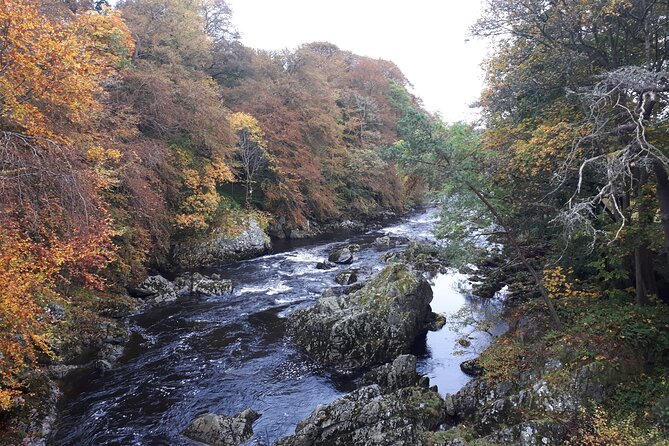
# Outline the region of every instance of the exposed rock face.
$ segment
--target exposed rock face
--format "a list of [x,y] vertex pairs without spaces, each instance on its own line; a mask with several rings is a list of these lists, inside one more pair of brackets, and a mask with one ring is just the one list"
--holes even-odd
[[356,271],[352,270],[344,270],[336,275],[335,280],[338,284],[343,285],[349,285],[355,283],[358,279]]
[[599,363],[591,363],[556,378],[546,379],[541,372],[551,370],[554,365],[548,365],[539,371],[523,373],[512,381],[493,382],[484,378],[473,379],[452,397],[452,412],[448,415],[454,415],[458,422],[464,422],[473,429],[473,435],[490,443],[526,446],[551,445],[559,445],[563,443],[567,433],[563,420],[572,418],[580,408],[584,407],[592,401],[601,402],[609,393],[619,373],[612,368]]
[[289,325],[295,341],[300,349],[312,358],[343,372],[349,372],[362,367],[382,363],[408,351],[416,336],[425,332],[425,322],[431,312],[429,304],[432,299],[432,291],[429,284],[421,275],[404,265],[399,264],[387,267],[373,278],[361,289],[347,295],[322,297],[317,304],[310,308],[296,311],[292,316]]
[[268,229],[270,235],[275,238],[284,239],[303,239],[320,235],[345,231],[355,232],[364,230],[368,227],[365,223],[358,221],[345,220],[340,222],[318,224],[317,222],[309,221],[302,227],[294,227],[288,224],[285,218],[282,218],[271,224]]
[[228,235],[217,229],[203,239],[181,243],[173,246],[173,259],[175,264],[182,268],[213,267],[228,264],[232,262],[256,257],[265,253],[271,248],[269,236],[263,231],[256,219],[248,218],[239,233]]
[[444,417],[444,402],[437,392],[415,386],[418,379],[415,368],[416,358],[410,355],[399,356],[395,361],[369,373],[365,378],[369,382],[374,382],[328,404],[317,407],[309,417],[298,424],[295,435],[285,438],[278,442],[276,446],[346,446],[355,445],[378,446],[409,446],[424,444],[421,439],[425,432],[437,429]]
[[138,291],[144,295],[152,298],[156,303],[174,301],[177,297],[177,293],[174,284],[165,278],[159,275],[150,276],[141,283],[137,288]]
[[377,384],[386,390],[394,390],[415,385],[418,383],[421,377],[416,373],[416,357],[412,355],[400,355],[391,363],[385,364],[367,373],[363,377],[363,382],[373,384]]
[[329,256],[328,261],[338,264],[349,264],[353,262],[353,255],[351,251],[350,251],[348,247],[339,248],[334,250]]
[[213,446],[238,446],[249,439],[253,434],[252,425],[261,415],[251,409],[247,409],[233,417],[229,417],[210,413],[201,416],[196,419],[184,430],[183,434],[189,438]]

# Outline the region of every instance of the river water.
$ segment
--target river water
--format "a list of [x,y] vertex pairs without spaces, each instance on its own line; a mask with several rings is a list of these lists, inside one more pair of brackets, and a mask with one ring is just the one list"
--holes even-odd
[[[362,281],[383,268],[383,255],[388,250],[373,245],[376,237],[386,235],[399,244],[390,249],[403,249],[408,238],[433,241],[432,230],[437,218],[434,209],[413,215],[393,225],[361,235],[281,246],[282,252],[239,263],[216,271],[235,283],[235,291],[230,295],[206,298],[188,297],[133,317],[130,322],[132,336],[120,361],[109,372],[78,371],[65,378],[56,431],[48,444],[77,446],[124,445],[196,445],[180,433],[195,417],[207,411],[231,416],[248,407],[263,414],[254,425],[255,436],[249,444],[271,444],[280,438],[293,433],[297,422],[309,415],[318,404],[329,402],[355,388],[351,378],[336,376],[300,355],[285,336],[286,316],[296,309],[313,304],[325,288],[338,286],[333,279],[340,269],[357,268]],[[413,353],[419,357],[419,372],[428,375],[442,393],[457,391],[470,379],[459,370],[459,363],[475,354],[474,350],[455,355],[456,341],[461,335],[447,324],[441,331],[429,333],[415,343]],[[468,302],[478,318],[493,318],[498,306],[494,301],[482,302],[462,290],[466,278],[455,272],[435,276],[431,281],[434,293],[433,310],[451,316]],[[317,262],[326,258],[333,247],[344,243],[358,243],[361,247],[352,265],[323,271],[315,268]],[[482,335],[473,334],[473,344],[479,348],[488,341]]]

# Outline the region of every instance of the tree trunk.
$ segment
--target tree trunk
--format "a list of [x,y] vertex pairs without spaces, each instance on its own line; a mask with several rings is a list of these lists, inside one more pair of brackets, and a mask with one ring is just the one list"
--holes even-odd
[[664,244],[667,258],[669,263],[669,178],[663,165],[658,160],[653,163],[654,172],[656,177],[656,192],[660,210],[660,215],[664,236]]
[[638,247],[634,249],[635,269],[636,293],[636,302],[640,305],[649,305],[649,295],[653,294],[657,295],[657,288],[654,275],[652,256],[651,251],[645,247]]

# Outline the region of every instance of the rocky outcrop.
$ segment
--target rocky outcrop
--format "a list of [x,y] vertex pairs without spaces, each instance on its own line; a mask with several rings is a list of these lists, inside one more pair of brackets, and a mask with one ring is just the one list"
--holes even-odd
[[[493,381],[483,377],[472,380],[454,395],[446,397],[453,403],[451,413],[456,421],[469,427],[468,439],[478,439],[489,444],[517,445],[521,446],[562,445],[568,433],[565,427],[565,421],[575,418],[581,408],[586,407],[591,403],[603,401],[610,392],[620,372],[611,367],[601,363],[591,363],[570,371],[564,370],[550,377],[548,371],[555,372],[556,364],[549,364],[537,370],[525,372],[507,381]],[[466,442],[462,445],[477,444]]]
[[363,367],[382,363],[408,351],[416,336],[425,332],[425,323],[431,313],[429,304],[432,299],[431,287],[422,275],[403,265],[399,264],[387,267],[368,282],[363,288],[349,294],[340,296],[322,296],[316,305],[310,308],[296,311],[291,317],[289,328],[299,349],[312,358],[343,372],[350,372]]
[[218,415],[212,413],[208,413],[197,418],[184,430],[183,434],[188,438],[213,446],[238,446],[249,439],[253,434],[252,425],[261,415],[251,409],[247,409],[233,417]]
[[329,404],[318,406],[309,417],[298,424],[295,435],[280,440],[276,446],[348,446],[352,445],[383,446],[389,445],[402,446],[410,446],[423,444],[421,439],[426,432],[436,430],[443,421],[445,412],[444,402],[437,392],[416,385],[418,378],[416,371],[416,358],[410,355],[404,355],[365,376],[365,380],[371,383]]
[[359,221],[345,220],[340,222],[328,223],[324,223],[320,224],[312,221],[308,221],[301,227],[295,227],[288,224],[284,217],[269,225],[268,232],[272,237],[282,239],[303,239],[326,234],[331,234],[344,231],[353,232],[362,232],[369,226],[364,223]]
[[363,382],[369,384],[377,384],[387,391],[390,390],[396,390],[415,385],[419,382],[420,378],[416,371],[416,357],[412,355],[400,355],[391,363],[385,364],[365,374],[362,379]]
[[263,230],[257,220],[249,217],[244,223],[240,224],[236,233],[230,234],[220,229],[215,229],[204,238],[185,241],[174,245],[172,254],[174,264],[181,268],[214,267],[228,264],[237,261],[255,257],[265,254],[271,247],[270,238]]
[[134,291],[133,289],[134,294],[144,297],[149,297],[157,303],[163,302],[167,302],[176,300],[178,296],[174,284],[167,279],[160,275],[156,275],[147,277]]
[[204,296],[210,296],[223,295],[231,293],[233,289],[232,281],[228,279],[223,279],[217,274],[212,274],[209,276],[205,276],[199,273],[194,273],[190,274],[184,274],[177,277],[174,282],[175,287],[179,295],[194,294]]
[[418,270],[430,273],[442,273],[446,272],[449,263],[445,252],[438,245],[427,243],[421,243],[412,241],[406,249],[402,251],[393,251],[387,252],[384,256],[384,261],[389,264],[398,263],[406,263]]
[[134,292],[142,297],[149,298],[155,303],[160,303],[174,301],[180,296],[191,295],[191,294],[205,296],[223,295],[232,292],[233,288],[232,280],[227,279],[223,279],[217,274],[213,274],[209,276],[205,276],[199,273],[187,273],[179,276],[172,282],[162,276],[158,275],[150,276],[140,284]]

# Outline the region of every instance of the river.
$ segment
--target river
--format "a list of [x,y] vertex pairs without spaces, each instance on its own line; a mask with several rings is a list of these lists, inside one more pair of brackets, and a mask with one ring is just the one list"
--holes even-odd
[[[50,445],[94,446],[109,445],[197,445],[179,434],[198,414],[209,411],[230,416],[248,407],[263,414],[254,425],[255,436],[249,444],[271,444],[280,438],[293,433],[297,422],[309,415],[318,404],[329,402],[355,388],[351,379],[332,374],[300,355],[285,336],[286,316],[296,309],[313,304],[325,288],[338,286],[334,281],[337,271],[349,266],[324,271],[316,269],[316,262],[325,259],[334,246],[343,243],[356,243],[362,246],[350,268],[358,268],[361,281],[383,268],[383,255],[387,250],[373,245],[376,237],[387,235],[401,244],[390,249],[403,249],[406,237],[433,241],[432,230],[437,219],[435,210],[426,210],[412,215],[390,226],[358,236],[339,236],[328,240],[287,243],[279,247],[282,252],[239,263],[216,271],[235,283],[235,291],[230,295],[206,298],[198,297],[183,298],[132,317],[130,323],[132,335],[123,355],[113,369],[103,372],[83,370],[72,373],[63,382],[59,413]],[[473,350],[461,355],[454,354],[459,334],[448,324],[438,332],[431,332],[415,343],[413,353],[419,357],[419,372],[426,374],[442,393],[457,391],[470,379],[459,370],[459,363],[475,354]],[[455,272],[438,275],[431,280],[434,293],[433,310],[448,315],[455,313],[469,302],[479,317],[493,317],[499,307],[494,301],[482,302],[462,290],[466,277]],[[481,335],[474,335],[474,345],[480,348],[487,340]]]

